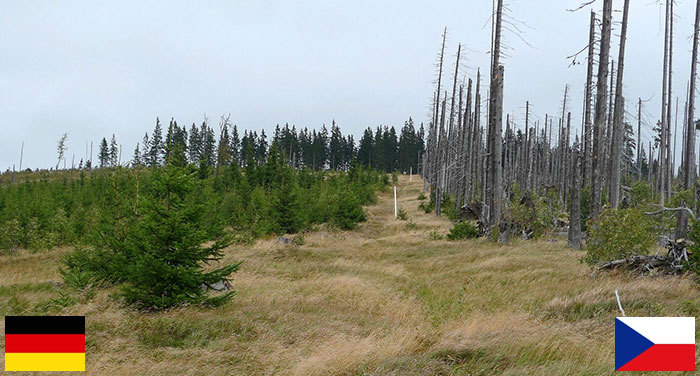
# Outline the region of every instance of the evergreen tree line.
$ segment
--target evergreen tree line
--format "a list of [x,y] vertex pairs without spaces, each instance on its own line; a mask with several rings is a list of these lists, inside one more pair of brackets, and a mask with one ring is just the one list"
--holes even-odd
[[[304,167],[294,168],[286,163],[277,145],[273,144],[265,155],[264,162],[259,163],[251,156],[245,166],[234,163],[215,169],[202,164],[175,165],[196,173],[199,180],[197,197],[201,197],[207,208],[206,219],[212,223],[222,223],[244,240],[273,234],[294,233],[308,228],[314,224],[328,222],[348,230],[364,215],[359,213],[350,220],[342,216],[341,211],[362,210],[361,206],[373,200],[375,190],[389,181],[386,176],[357,164],[351,166],[346,172],[318,171]],[[154,171],[163,167],[142,167],[128,168],[116,168],[81,172],[78,178],[47,176],[0,188],[0,252],[21,248],[38,250],[64,245],[89,244],[101,216],[122,206],[134,208],[138,200],[139,188],[149,184]],[[350,209],[337,206],[350,205]]]
[[[212,168],[236,164],[243,168],[249,163],[264,164],[271,145],[277,145],[277,151],[284,162],[293,167],[305,167],[315,170],[329,169],[347,171],[355,158],[361,165],[388,172],[399,171],[403,172],[418,171],[419,163],[425,148],[423,124],[417,130],[411,117],[407,120],[398,135],[394,127],[380,126],[374,130],[367,128],[357,146],[353,135],[343,135],[338,125],[333,121],[329,130],[324,124],[319,130],[304,128],[298,131],[295,126],[277,126],[270,141],[264,130],[260,132],[244,130],[242,136],[237,126],[231,124],[229,118],[221,116],[218,133],[205,121],[199,126],[193,123],[189,128],[179,126],[173,118],[170,122],[167,134],[163,136],[163,127],[157,117],[155,127],[151,133],[146,132],[142,141],[135,146],[129,165],[134,166],[163,166],[169,159],[174,165],[182,166],[189,164]],[[110,142],[104,137],[100,144],[98,153],[99,167],[112,167],[122,164],[121,150],[113,134]]]

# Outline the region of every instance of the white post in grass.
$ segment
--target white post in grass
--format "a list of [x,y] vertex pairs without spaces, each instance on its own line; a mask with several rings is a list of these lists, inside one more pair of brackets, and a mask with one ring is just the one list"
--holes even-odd
[[395,185],[394,187],[394,210],[395,218],[399,217],[398,216],[397,205],[397,190]]
[[410,176],[409,181],[412,182],[412,165],[410,168]]

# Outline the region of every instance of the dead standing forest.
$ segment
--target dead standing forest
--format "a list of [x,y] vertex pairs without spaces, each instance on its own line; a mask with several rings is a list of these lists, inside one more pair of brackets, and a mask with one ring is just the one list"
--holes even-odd
[[[663,64],[662,106],[654,130],[654,139],[645,145],[642,141],[642,111],[647,112],[643,99],[631,100],[623,90],[625,77],[625,50],[630,12],[635,12],[629,0],[621,2],[620,20],[613,20],[613,0],[602,0],[602,13],[590,12],[590,23],[588,45],[570,57],[575,65],[581,59],[586,66],[584,103],[569,103],[569,85],[564,85],[561,112],[545,114],[544,121],[533,121],[529,102],[525,102],[525,123],[517,126],[503,110],[504,87],[508,76],[507,66],[502,63],[502,35],[504,26],[517,29],[512,20],[504,20],[504,1],[497,0],[492,19],[491,62],[486,79],[488,90],[484,88],[482,73],[459,83],[462,46],[458,44],[453,79],[447,83],[446,28],[442,37],[426,152],[422,162],[425,190],[430,189],[431,202],[437,215],[447,209],[456,216],[477,221],[482,233],[495,241],[508,242],[512,237],[534,238],[548,231],[567,231],[569,248],[580,249],[587,242],[587,261],[605,268],[624,268],[645,272],[679,273],[689,268],[695,269],[700,232],[695,221],[697,210],[697,175],[695,98],[700,0],[697,5],[692,43],[691,72],[686,89],[682,87],[683,105],[679,115],[679,99],[672,84],[674,60],[674,1],[665,1]],[[644,256],[658,240],[668,249],[668,256]],[[572,124],[572,109],[582,108],[582,124]],[[619,43],[613,45],[613,24],[619,24]],[[596,1],[590,1],[571,11],[581,13]],[[676,146],[675,135],[682,131],[682,142]],[[682,156],[679,165],[675,163],[676,147]],[[630,102],[636,103],[635,108],[625,107]]]

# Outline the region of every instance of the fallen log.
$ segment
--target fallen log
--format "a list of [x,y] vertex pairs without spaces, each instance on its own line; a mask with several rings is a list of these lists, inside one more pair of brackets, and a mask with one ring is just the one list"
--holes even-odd
[[627,258],[600,263],[596,265],[596,269],[601,270],[622,270],[630,272],[642,274],[665,275],[677,275],[685,273],[683,263],[679,262],[676,258],[668,255],[633,255]]

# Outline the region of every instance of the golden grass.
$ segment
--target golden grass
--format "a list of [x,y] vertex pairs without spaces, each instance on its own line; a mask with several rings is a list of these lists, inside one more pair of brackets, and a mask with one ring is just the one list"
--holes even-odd
[[261,240],[252,245],[229,247],[224,261],[244,261],[232,284],[237,293],[229,304],[215,309],[188,307],[157,314],[141,314],[119,306],[108,290],[97,290],[95,296],[73,296],[75,304],[61,304],[58,266],[65,249],[0,257],[0,311],[4,314],[33,314],[42,312],[87,315],[87,374],[94,375],[482,375],[613,375],[614,354],[613,319],[618,313],[613,290],[619,289],[628,315],[696,315],[700,310],[698,289],[693,279],[635,277],[623,274],[592,274],[590,268],[578,261],[584,253],[566,250],[563,241],[515,242],[510,245],[495,245],[482,240],[458,242],[428,239],[430,231],[449,232],[450,222],[418,210],[421,181],[402,176],[399,185],[399,206],[408,212],[409,222],[393,219],[392,193],[380,193],[378,203],[367,208],[370,219],[354,232],[335,231],[322,225],[318,231],[307,233],[301,246],[279,244],[276,238]]

